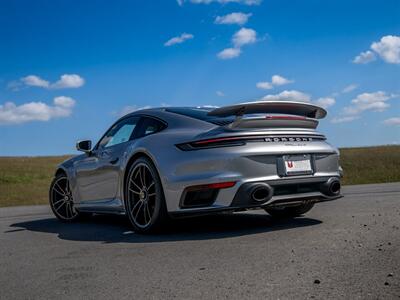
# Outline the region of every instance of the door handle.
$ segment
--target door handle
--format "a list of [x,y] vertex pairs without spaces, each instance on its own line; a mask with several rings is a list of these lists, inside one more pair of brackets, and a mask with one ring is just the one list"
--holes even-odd
[[109,161],[110,164],[116,164],[119,160],[119,158],[118,157],[114,159]]

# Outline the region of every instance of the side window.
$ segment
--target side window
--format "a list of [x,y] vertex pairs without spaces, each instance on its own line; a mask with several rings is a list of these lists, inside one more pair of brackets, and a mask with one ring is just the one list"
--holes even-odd
[[130,117],[132,118],[127,118],[116,124],[110,129],[102,139],[99,144],[100,147],[106,148],[126,142],[130,140],[131,138],[137,123],[138,123],[138,117]]
[[160,121],[157,120],[149,117],[143,117],[143,124],[142,124],[139,136],[141,137],[144,136],[160,131],[166,127],[166,125]]

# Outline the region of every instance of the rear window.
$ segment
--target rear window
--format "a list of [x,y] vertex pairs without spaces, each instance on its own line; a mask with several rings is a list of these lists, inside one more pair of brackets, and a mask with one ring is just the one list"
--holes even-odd
[[166,108],[166,111],[179,114],[182,115],[196,119],[212,123],[218,125],[225,125],[230,123],[234,121],[234,117],[230,117],[220,118],[222,117],[209,116],[207,115],[209,111],[213,110],[215,108],[200,107],[202,108],[182,107],[173,107],[169,108]]

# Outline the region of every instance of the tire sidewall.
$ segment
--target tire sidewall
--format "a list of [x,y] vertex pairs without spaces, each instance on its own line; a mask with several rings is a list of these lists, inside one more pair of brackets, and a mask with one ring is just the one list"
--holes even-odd
[[[76,214],[73,218],[69,219],[66,219],[61,216],[55,209],[53,206],[53,200],[52,202],[53,192],[53,188],[56,182],[58,182],[60,179],[65,178],[69,185],[69,180],[66,174],[60,174],[56,176],[55,176],[50,185],[49,192],[49,204],[52,211],[56,218],[61,221],[64,222],[68,223],[69,222],[73,222],[78,219],[79,215],[79,212],[74,208],[76,212]],[[74,202],[74,198],[73,201],[74,205],[75,204]]]
[[[134,228],[135,232],[142,233],[152,232],[157,229],[164,220],[166,216],[166,208],[164,195],[161,181],[156,168],[150,160],[146,158],[142,157],[134,161],[134,163],[130,166],[125,184],[124,191],[124,200],[125,210],[131,223]],[[139,165],[146,165],[150,172],[155,182],[155,190],[156,194],[155,207],[153,215],[150,224],[145,227],[138,226],[133,219],[130,209],[131,209],[129,202],[128,190],[129,186],[129,181],[135,169]]]

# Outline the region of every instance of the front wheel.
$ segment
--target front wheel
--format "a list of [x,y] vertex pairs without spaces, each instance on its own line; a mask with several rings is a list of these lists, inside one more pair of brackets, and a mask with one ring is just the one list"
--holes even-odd
[[72,222],[76,220],[79,216],[79,212],[75,209],[72,194],[70,188],[69,181],[66,175],[60,174],[55,177],[52,182],[50,187],[49,194],[49,198],[50,206],[55,216],[60,220],[64,222]]
[[162,186],[156,169],[150,160],[144,157],[138,159],[131,165],[126,182],[125,193],[125,210],[136,233],[148,233],[156,231],[158,229],[164,224],[168,217]]
[[297,206],[290,207],[274,208],[265,208],[265,211],[273,217],[280,218],[293,218],[301,215],[306,213],[312,209],[314,205],[314,203],[307,203]]

